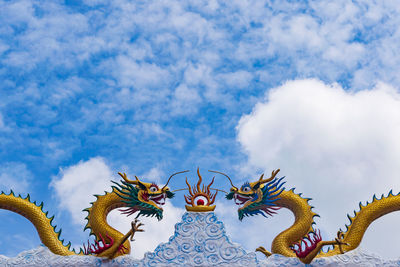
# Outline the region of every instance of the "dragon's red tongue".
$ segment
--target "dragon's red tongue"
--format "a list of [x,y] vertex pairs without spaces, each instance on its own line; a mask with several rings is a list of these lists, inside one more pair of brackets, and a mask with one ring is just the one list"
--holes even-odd
[[155,201],[161,201],[159,200],[163,199],[164,196],[161,194],[161,195],[154,197],[152,197],[152,200]]
[[241,195],[237,195],[237,199],[242,202],[246,201],[250,198],[242,197]]
[[158,195],[153,197],[150,197],[150,199],[159,205],[164,205],[165,203],[165,195],[163,194]]
[[239,194],[236,194],[235,197],[235,204],[238,205],[242,205],[250,199],[252,197],[247,196],[243,196]]

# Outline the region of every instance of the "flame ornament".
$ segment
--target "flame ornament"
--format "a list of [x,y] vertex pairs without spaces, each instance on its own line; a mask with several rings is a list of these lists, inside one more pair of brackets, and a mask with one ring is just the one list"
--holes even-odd
[[198,181],[196,187],[193,186],[193,191],[186,177],[186,182],[190,196],[184,196],[185,200],[188,205],[185,205],[187,211],[198,212],[205,212],[214,211],[216,206],[211,204],[215,203],[214,202],[217,194],[217,192],[211,194],[210,188],[214,181],[214,176],[211,182],[207,187],[204,185],[200,188],[202,181],[202,177],[199,172],[199,167],[197,170],[198,177]]

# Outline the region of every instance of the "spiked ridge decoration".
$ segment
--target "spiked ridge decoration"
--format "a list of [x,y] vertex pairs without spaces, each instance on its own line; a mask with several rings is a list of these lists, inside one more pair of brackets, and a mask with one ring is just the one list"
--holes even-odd
[[[166,198],[172,198],[175,194],[168,190],[161,192],[158,187],[155,183],[147,184],[149,183],[138,182],[139,187],[133,185],[125,181],[120,181],[123,183],[121,184],[113,182],[117,186],[112,186],[116,194],[121,198],[123,203],[127,204],[128,208],[124,209],[120,209],[121,212],[129,216],[138,211],[139,211],[136,218],[142,215],[145,216],[156,216],[157,220],[162,220],[162,215],[163,209],[158,205],[164,205]],[[153,203],[149,202],[151,199]]]
[[87,248],[84,244],[83,248],[84,252],[85,255],[98,254],[102,253],[102,252],[111,247],[114,243],[114,241],[110,236],[106,235],[109,241],[109,243],[108,244],[100,233],[99,235],[100,241],[95,241],[94,244],[91,245],[88,240]]
[[280,193],[285,189],[283,186],[286,183],[281,181],[285,178],[283,177],[279,179],[275,178],[269,180],[265,182],[265,185],[261,185],[262,176],[259,182],[254,183],[250,184],[249,182],[244,183],[241,188],[237,191],[232,191],[225,196],[229,200],[234,199],[236,204],[243,206],[238,210],[239,220],[242,220],[244,216],[253,216],[259,214],[263,215],[265,217],[269,216],[273,216],[280,207],[277,207],[275,203],[279,198]]
[[[0,194],[0,209],[4,209],[12,211],[17,213],[25,217],[30,220],[37,230],[40,238],[44,244],[44,240],[48,240],[47,245],[51,251],[56,251],[52,253],[69,251],[68,255],[72,255],[77,254],[74,250],[70,251],[71,242],[65,245],[63,240],[59,239],[62,231],[61,228],[57,233],[56,230],[57,225],[53,225],[54,216],[48,218],[48,211],[45,212],[43,209],[44,203],[37,204],[36,201],[32,202],[29,194],[24,198],[20,195],[16,196],[12,190],[11,190],[9,194],[2,192]],[[78,255],[83,255],[83,250],[81,249]]]
[[[300,194],[296,194],[293,188],[289,190],[285,190],[282,180],[284,177],[278,179],[274,177],[280,170],[272,171],[271,177],[267,179],[263,179],[263,174],[256,182],[247,182],[239,188],[233,185],[232,181],[229,176],[221,172],[211,171],[226,176],[229,180],[232,186],[230,192],[225,196],[229,200],[234,200],[237,205],[239,205],[238,212],[240,221],[246,216],[251,216],[260,214],[266,217],[271,216],[280,208],[286,208],[292,211],[295,217],[295,221],[293,225],[276,236],[273,241],[271,247],[272,252],[267,251],[263,246],[255,250],[261,252],[268,257],[273,254],[280,254],[289,257],[297,257],[304,263],[308,264],[316,257],[323,257],[341,254],[354,249],[358,247],[367,228],[373,221],[382,216],[391,212],[400,210],[400,195],[393,195],[391,190],[387,197],[382,196],[379,200],[374,195],[372,203],[367,202],[366,206],[360,205],[360,211],[354,212],[354,216],[348,216],[350,224],[346,226],[346,232],[339,231],[335,240],[329,241],[323,241],[319,233],[313,229],[314,222],[313,218],[318,215],[312,211],[313,207],[309,205],[310,198],[303,198]],[[334,246],[334,249],[327,252],[322,252],[322,246]]]
[[[309,205],[310,198],[305,198],[294,192],[294,188],[285,191],[283,178],[274,178],[280,169],[272,172],[271,177],[263,180],[263,175],[254,182],[247,182],[239,188],[233,185],[232,181],[226,174],[215,171],[210,171],[227,176],[232,186],[230,192],[225,196],[229,200],[233,199],[239,207],[238,212],[240,221],[247,216],[251,216],[260,214],[266,217],[271,216],[280,208],[286,208],[292,211],[295,217],[294,224],[276,236],[273,241],[271,247],[272,252],[267,251],[263,246],[255,249],[267,256],[274,254],[279,254],[289,257],[299,257],[302,262],[309,263],[315,258],[343,254],[358,247],[367,228],[375,220],[386,214],[400,210],[400,194],[394,195],[391,190],[387,196],[382,195],[379,200],[374,194],[372,201],[365,205],[359,204],[359,211],[355,211],[353,216],[348,215],[350,223],[346,227],[346,232],[339,231],[336,238],[331,241],[324,241],[318,232],[313,229],[314,222],[313,218],[318,215],[312,211],[313,207]],[[90,229],[90,234],[95,236],[96,240],[93,245],[88,244],[86,248],[78,253],[70,249],[71,244],[64,245],[64,240],[60,240],[61,229],[57,232],[52,224],[54,217],[48,217],[48,212],[43,212],[43,203],[38,204],[30,200],[29,193],[25,198],[15,195],[13,191],[8,194],[0,191],[0,208],[16,212],[30,220],[35,227],[43,244],[49,248],[53,253],[60,255],[82,255],[89,254],[94,256],[111,258],[130,253],[130,244],[128,239],[132,240],[135,233],[145,231],[139,227],[144,226],[136,219],[132,222],[130,231],[124,235],[107,224],[107,215],[112,209],[126,207],[121,211],[128,216],[138,212],[136,216],[155,216],[158,220],[162,219],[162,206],[167,198],[171,198],[174,194],[167,187],[168,183],[173,176],[184,172],[179,172],[170,176],[166,184],[161,189],[154,183],[146,183],[140,180],[129,180],[125,174],[119,173],[123,180],[113,186],[111,192],[107,192],[103,195],[96,195],[96,201],[84,211],[88,212],[86,229]],[[200,187],[202,179],[198,169],[199,180],[196,186],[192,188],[186,180],[190,195],[185,197],[187,210],[199,212],[212,210],[216,207],[210,205],[214,203],[217,192],[213,195],[209,190],[223,191],[211,188],[214,178],[209,185]],[[325,252],[321,251],[322,247],[327,245],[334,246],[332,250]]]
[[216,191],[215,194],[211,193],[210,188],[214,181],[214,176],[210,184],[206,188],[204,184],[201,190],[200,186],[202,181],[202,178],[199,172],[199,167],[197,170],[198,177],[198,181],[196,187],[197,188],[193,187],[193,192],[191,187],[186,178],[186,182],[190,196],[184,196],[185,200],[188,205],[185,205],[187,211],[199,212],[203,212],[212,211],[215,209],[215,205],[209,206],[214,203],[217,193]]
[[304,258],[317,247],[317,245],[322,239],[319,229],[318,231],[309,233],[301,240],[296,243],[290,247],[296,254],[298,258]]
[[[95,235],[95,240],[93,245],[88,244],[78,253],[69,249],[71,244],[64,245],[62,240],[59,239],[62,230],[56,231],[52,223],[54,216],[49,218],[48,213],[43,211],[43,203],[37,206],[36,202],[31,202],[29,194],[25,199],[20,196],[15,196],[12,191],[8,195],[2,192],[0,194],[0,208],[9,210],[20,214],[30,220],[35,227],[43,244],[48,247],[51,252],[60,255],[82,255],[89,254],[94,256],[111,258],[130,253],[130,248],[129,237],[132,241],[135,233],[145,231],[140,228],[143,224],[136,219],[132,222],[132,227],[130,231],[124,235],[112,227],[107,222],[107,215],[112,209],[124,207],[123,213],[129,216],[138,211],[137,217],[142,216],[155,216],[158,220],[162,219],[163,210],[161,206],[165,204],[165,200],[174,196],[167,186],[168,183],[173,176],[182,172],[178,172],[170,176],[166,184],[161,189],[154,183],[145,183],[135,176],[136,180],[129,180],[124,172],[118,174],[124,179],[119,183],[112,182],[117,185],[112,187],[112,192],[107,192],[103,195],[95,195],[96,201],[91,203],[91,206],[83,211],[88,212],[86,229],[90,229],[90,235]],[[107,243],[103,237],[107,238]]]

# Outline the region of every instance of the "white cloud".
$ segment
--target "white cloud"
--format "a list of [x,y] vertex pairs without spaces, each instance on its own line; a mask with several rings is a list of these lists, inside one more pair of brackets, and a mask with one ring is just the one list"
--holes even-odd
[[[153,217],[140,217],[137,219],[145,225],[141,228],[146,232],[139,232],[135,234],[135,241],[131,242],[131,255],[136,258],[142,259],[145,252],[152,252],[160,243],[168,241],[169,237],[173,236],[175,224],[181,221],[181,217],[185,211],[181,208],[175,207],[167,200],[166,204],[163,207],[164,211],[163,214],[163,219],[159,221]],[[129,231],[131,223],[134,219],[135,215],[128,217],[120,214],[118,210],[115,210],[110,213],[108,220],[109,224],[123,233],[127,233]]]
[[161,178],[165,177],[165,176],[164,172],[157,167],[153,167],[147,172],[141,175],[140,174],[140,179],[147,181],[152,182],[160,183],[161,182]]
[[[249,218],[245,218],[240,222],[238,218],[237,207],[233,201],[226,200],[218,201],[217,200],[215,212],[219,220],[223,222],[227,235],[234,242],[242,245],[244,249],[251,252],[260,246],[262,246],[269,250],[273,238],[279,234],[283,230],[289,227],[294,222],[293,217],[289,210],[282,209],[275,215],[267,219],[262,216],[254,216]],[[263,255],[257,253],[260,260],[265,258]]]
[[244,89],[248,87],[253,77],[252,73],[251,73],[247,71],[239,70],[241,71],[238,71],[227,73],[217,75],[217,78],[220,78],[222,83],[226,84],[226,86],[228,90],[232,90],[234,88]]
[[85,80],[75,76],[69,78],[64,81],[58,81],[57,84],[53,85],[52,96],[51,94],[50,100],[53,105],[59,105],[63,102],[65,102],[71,99],[74,99],[75,96],[81,93],[82,93],[84,85],[85,85]]
[[[59,175],[53,178],[51,185],[55,190],[61,208],[70,212],[75,223],[84,226],[86,222],[85,218],[87,213],[81,211],[85,208],[89,207],[91,202],[95,200],[93,194],[103,194],[104,191],[110,189],[110,181],[114,175],[103,158],[96,157],[61,170]],[[132,250],[131,255],[137,258],[142,258],[144,253],[148,251],[153,251],[160,242],[167,242],[169,237],[173,235],[175,223],[179,222],[183,213],[183,209],[175,207],[167,201],[164,207],[164,218],[159,222],[154,218],[141,217],[139,219],[144,225],[145,232],[136,234],[134,243],[132,241]],[[107,220],[111,225],[123,233],[128,232],[132,221],[135,215],[128,217],[122,216],[118,210],[113,210],[108,215]],[[157,168],[153,168],[149,172],[138,176],[157,181],[163,173]]]
[[54,177],[50,186],[54,188],[56,195],[60,202],[60,207],[70,212],[72,216],[74,223],[81,225],[85,225],[86,223],[85,217],[87,216],[87,212],[82,212],[82,210],[90,206],[90,202],[95,201],[94,194],[103,194],[104,191],[110,189],[110,181],[114,177],[112,172],[105,162],[103,158],[98,157],[96,158],[92,158],[85,162],[82,161],[77,164],[61,170],[58,176]]
[[29,188],[33,177],[31,172],[27,168],[25,164],[17,162],[6,162],[1,164],[0,165],[0,191],[5,191],[3,192],[9,193],[12,189],[16,194],[29,193]]
[[[316,207],[315,211],[323,217],[317,220],[317,227],[329,233],[331,239],[338,229],[343,227],[347,222],[346,214],[358,208],[358,201],[371,201],[373,194],[386,194],[393,188],[395,193],[400,191],[400,182],[398,178],[400,171],[400,110],[400,94],[395,89],[384,84],[378,84],[374,89],[351,92],[345,91],[338,85],[328,85],[316,80],[299,80],[286,83],[280,87],[270,90],[265,101],[257,104],[251,114],[242,117],[237,127],[239,141],[248,155],[250,165],[264,169],[269,173],[272,169],[281,168],[281,174],[286,176],[287,187],[295,187],[307,197],[313,197],[312,205]],[[397,255],[396,247],[378,244],[372,240],[376,238],[368,238],[370,242],[363,242],[362,246],[372,251],[387,255]],[[377,233],[373,235],[390,235],[394,243],[393,233],[397,232],[398,216],[393,214],[385,218],[386,229],[391,229],[385,233]]]
[[2,114],[0,112],[0,130],[4,130],[6,128],[3,118]]
[[119,80],[121,86],[130,86],[138,89],[142,91],[148,95],[147,101],[150,101],[152,96],[156,94],[146,90],[149,88],[155,88],[160,87],[164,84],[168,83],[171,78],[168,71],[160,67],[156,64],[152,64],[144,63],[138,64],[135,59],[130,58],[125,56],[119,56],[116,60],[116,68],[114,68],[115,73],[114,74]]
[[184,78],[186,82],[189,86],[194,86],[200,84],[206,80],[208,78],[210,78],[212,69],[209,66],[201,64],[192,65],[194,64],[190,64],[185,68],[184,77]]
[[[22,82],[21,87],[27,88],[26,83],[39,78],[45,81],[46,86],[55,85],[45,94],[40,92],[38,103],[26,97],[28,92],[18,93],[23,107],[39,117],[38,111],[49,104],[52,110],[61,113],[63,124],[73,125],[69,128],[78,134],[100,122],[109,124],[141,119],[161,121],[169,120],[177,115],[192,116],[196,110],[189,112],[187,97],[179,97],[187,94],[180,85],[186,85],[192,97],[190,101],[202,107],[213,105],[226,108],[231,114],[234,106],[248,107],[232,88],[257,88],[248,94],[257,97],[263,84],[294,77],[308,77],[312,75],[330,81],[341,80],[357,88],[374,85],[377,78],[394,84],[397,80],[399,31],[397,16],[392,15],[399,9],[389,3],[335,1],[331,3],[322,2],[306,4],[286,2],[272,3],[265,1],[239,1],[227,6],[222,1],[204,2],[154,1],[144,5],[127,1],[110,2],[104,12],[95,7],[85,12],[56,3],[48,4],[20,1],[0,3],[5,19],[0,31],[6,34],[5,42],[9,48],[3,58],[3,65],[31,75]],[[64,103],[67,98],[82,108],[70,113],[77,116],[64,115],[64,108],[55,104]],[[99,86],[97,74],[113,83],[108,86]],[[259,69],[269,76],[259,80],[251,74]],[[85,69],[85,75],[75,76],[79,68]],[[387,17],[391,17],[391,24],[381,23]],[[136,115],[127,118],[119,113]],[[57,76],[58,70],[66,75]],[[259,61],[264,64],[255,68]]]
[[192,88],[188,88],[185,84],[180,84],[175,90],[173,99],[171,103],[172,109],[172,114],[177,115],[182,115],[193,114],[197,113],[198,110],[200,106],[201,98],[196,90]]
[[[152,163],[154,158],[168,150],[173,157],[164,157],[164,161],[175,162],[194,162],[201,160],[225,166],[238,161],[241,156],[232,145],[232,129],[238,115],[247,112],[265,86],[296,77],[318,77],[326,81],[340,81],[354,88],[371,88],[379,79],[391,84],[398,84],[400,29],[399,5],[394,2],[370,1],[318,1],[310,3],[287,1],[233,1],[228,5],[223,1],[151,1],[144,3],[123,0],[103,2],[102,6],[90,8],[65,5],[61,2],[47,3],[23,1],[0,1],[0,32],[3,40],[0,44],[2,85],[7,89],[1,105],[5,121],[0,120],[0,130],[4,124],[13,131],[7,136],[5,152],[24,143],[24,154],[30,158],[40,145],[41,156],[52,166],[59,160],[79,150],[84,143],[90,144],[116,160],[123,158],[132,166]],[[363,174],[364,162],[371,162],[372,143],[364,148],[362,139],[353,139],[341,132],[334,135],[348,143],[336,142],[330,143],[330,129],[337,127],[344,129],[357,116],[353,114],[342,125],[330,124],[313,131],[314,124],[324,123],[321,118],[307,121],[310,133],[304,130],[304,140],[292,133],[299,123],[282,111],[294,125],[283,133],[283,139],[270,146],[290,159],[292,150],[306,145],[314,135],[321,146],[304,151],[315,165],[319,164],[318,152],[333,161],[333,167],[345,164],[335,154],[344,153],[343,158],[353,163],[356,155],[347,151],[364,150],[364,158],[356,162],[358,169],[343,168],[351,174],[355,185]],[[128,142],[134,142],[138,151],[155,148],[143,161],[129,155],[131,149],[120,149]],[[384,133],[382,128],[370,129],[356,124],[352,131],[368,130],[367,138],[385,134],[392,138],[392,132]],[[248,152],[259,167],[274,159],[258,152]],[[376,168],[380,170],[389,163],[394,152],[385,150],[378,152],[383,165]],[[109,178],[101,176],[104,181],[100,191],[109,189]],[[55,180],[69,179],[66,171],[74,171],[71,166]],[[36,134],[40,135],[41,143],[49,144],[42,149]],[[238,92],[234,89],[248,88],[252,90]],[[361,94],[354,93],[355,99],[362,99]],[[384,146],[384,141],[378,140],[377,146]],[[190,117],[175,120],[177,115]],[[387,109],[386,104],[376,109]],[[300,141],[294,144],[290,137]],[[386,121],[377,119],[381,125]],[[293,147],[284,147],[289,142]],[[76,209],[76,214],[85,214]],[[339,112],[339,119],[345,116]],[[195,136],[194,142],[187,142]],[[55,134],[57,141],[50,137]],[[81,170],[87,162],[82,162]],[[371,111],[370,116],[377,115]]]
[[34,12],[34,9],[31,2],[29,1],[21,1],[17,2],[14,2],[9,4],[1,3],[4,11],[4,13],[13,14],[12,18],[11,16],[10,18],[10,22],[14,24],[18,24],[22,22],[24,22],[28,20],[31,20],[32,13]]
[[[8,54],[4,61],[12,66],[21,67],[26,71],[31,70],[39,63],[44,60],[51,64],[67,66],[70,67],[77,62],[86,59],[88,55],[96,51],[99,42],[93,41],[93,38],[83,38],[77,43],[75,38],[88,30],[88,24],[85,17],[81,14],[69,12],[61,6],[55,3],[47,3],[43,5],[39,3],[32,4],[30,1],[22,1],[15,3],[2,3],[2,12],[6,14],[8,23],[16,28],[27,29],[20,32],[15,32],[15,38],[19,43],[13,47],[13,51]],[[40,17],[35,13],[39,10],[49,13]],[[73,41],[74,45],[70,47],[69,40]],[[27,45],[29,49],[18,49]]]
[[5,52],[10,48],[10,46],[6,44],[1,41],[0,42],[0,55],[1,55]]
[[[322,7],[316,6],[315,10],[320,16],[314,16],[306,14],[296,14],[292,16],[288,14],[273,16],[270,24],[265,25],[267,28],[265,33],[270,37],[271,41],[270,49],[275,52],[292,55],[297,54],[298,59],[295,59],[294,63],[298,71],[302,73],[313,72],[317,70],[315,67],[327,64],[326,68],[327,72],[326,75],[338,75],[343,69],[334,68],[339,65],[349,70],[354,69],[364,56],[367,51],[364,44],[352,40],[359,23],[349,24],[354,15],[357,19],[361,11],[352,4],[346,4],[345,7],[346,12],[342,12],[337,6],[331,8],[340,12],[340,19],[320,13],[320,8],[326,9],[326,2]],[[305,57],[308,64],[303,65],[302,62]],[[322,17],[324,23],[319,22]],[[315,64],[310,64],[310,62],[315,62]]]

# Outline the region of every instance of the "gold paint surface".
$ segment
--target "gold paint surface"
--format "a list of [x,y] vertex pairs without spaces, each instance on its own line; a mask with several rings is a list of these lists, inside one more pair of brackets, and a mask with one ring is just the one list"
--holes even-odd
[[196,206],[191,206],[185,205],[186,210],[192,212],[205,212],[214,211],[216,206],[215,205],[211,206],[206,206],[202,205]]

